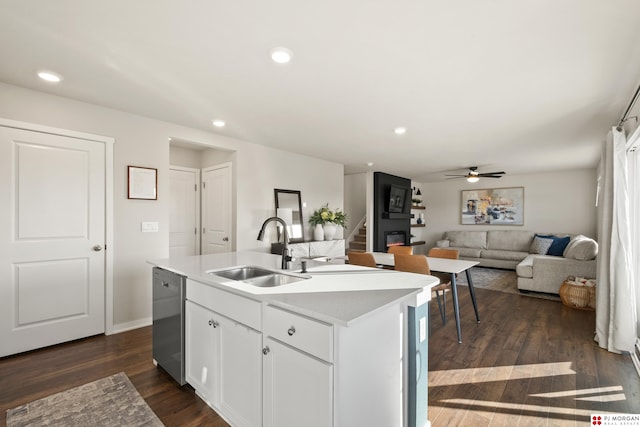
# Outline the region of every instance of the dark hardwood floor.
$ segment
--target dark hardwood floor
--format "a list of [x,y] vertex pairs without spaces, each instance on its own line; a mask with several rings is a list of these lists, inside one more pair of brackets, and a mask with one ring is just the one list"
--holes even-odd
[[[482,322],[476,323],[466,287],[459,287],[462,320],[463,343],[458,345],[449,297],[447,325],[442,326],[435,302],[432,311],[432,334],[429,344],[429,418],[434,426],[587,425],[591,413],[615,412],[640,414],[640,380],[628,356],[616,355],[601,349],[593,342],[595,313],[570,309],[557,302],[480,289],[476,289]],[[151,327],[146,327],[112,336],[98,336],[0,359],[0,425],[4,426],[6,410],[42,397],[122,371],[126,373],[142,396],[166,426],[228,426],[187,387],[180,387],[165,373],[151,363]]]
[[480,312],[481,323],[476,323],[467,288],[459,287],[463,343],[458,345],[452,310],[449,302],[447,325],[443,326],[436,306],[431,310],[432,332],[429,351],[429,418],[433,426],[488,426],[589,425],[590,415],[606,412],[640,414],[640,379],[629,356],[617,355],[602,349],[593,341],[595,326],[595,312],[570,309],[559,302],[481,289],[476,290]]

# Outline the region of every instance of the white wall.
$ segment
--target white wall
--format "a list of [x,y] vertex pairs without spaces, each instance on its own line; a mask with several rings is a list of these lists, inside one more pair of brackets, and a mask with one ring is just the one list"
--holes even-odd
[[346,239],[352,232],[359,222],[366,214],[367,190],[367,184],[368,174],[366,173],[345,175],[344,180],[344,211],[347,215],[347,226],[344,235]]
[[[327,202],[334,206],[341,206],[343,198],[343,165],[272,149],[243,141],[110,109],[0,83],[0,117],[8,119],[113,137],[116,142],[114,148],[114,244],[112,251],[114,263],[114,322],[116,330],[138,326],[150,322],[151,310],[151,272],[146,260],[168,257],[168,229],[168,171],[170,163],[169,138],[193,142],[236,152],[236,163],[234,167],[237,211],[236,247],[240,250],[247,249],[268,250],[269,242],[255,241],[262,220],[275,213],[273,188],[299,189],[308,205],[307,212]],[[158,169],[158,201],[130,200],[126,198],[126,165],[148,166]],[[140,233],[141,221],[157,221],[161,225],[158,233]]]
[[202,161],[202,151],[181,147],[170,145],[170,165],[175,166],[186,167],[196,169],[200,169]]
[[[426,228],[422,228],[422,235],[426,243],[424,250],[434,246],[436,241],[442,238],[444,232],[450,230],[481,230],[508,229],[529,230],[538,232],[582,234],[596,238],[596,215],[595,200],[597,175],[595,168],[537,174],[507,175],[498,180],[485,179],[473,185],[463,180],[449,180],[444,182],[419,184],[423,195]],[[503,187],[524,187],[524,226],[480,226],[460,224],[461,200],[461,190]]]

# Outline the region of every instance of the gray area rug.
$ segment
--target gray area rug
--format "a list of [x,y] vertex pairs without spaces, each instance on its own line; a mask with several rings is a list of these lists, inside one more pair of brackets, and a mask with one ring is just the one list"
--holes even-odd
[[163,426],[163,424],[140,395],[125,374],[122,372],[115,375],[94,381],[26,404],[7,411],[7,427],[32,426]]
[[[523,293],[518,290],[517,285],[517,276],[515,271],[511,270],[506,270],[482,267],[472,267],[471,272],[474,288],[480,288],[538,298],[556,301],[561,301],[558,295],[535,292],[531,292]],[[459,274],[457,281],[458,285],[468,286],[466,274]]]

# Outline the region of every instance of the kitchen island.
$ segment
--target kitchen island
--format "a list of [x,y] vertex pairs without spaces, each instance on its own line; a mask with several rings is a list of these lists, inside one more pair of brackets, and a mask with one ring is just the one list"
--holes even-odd
[[[302,273],[298,264],[292,270],[280,271],[280,256],[247,251],[151,261],[153,265],[186,277],[186,319],[185,326],[186,380],[206,402],[233,426],[427,426],[426,367],[427,318],[426,305],[430,298],[430,288],[439,282],[436,277],[353,266],[310,261],[306,272]],[[248,267],[255,270],[267,270],[291,283],[270,287],[255,286],[257,279],[234,280],[225,275],[231,268]],[[407,378],[419,378],[417,386]]]

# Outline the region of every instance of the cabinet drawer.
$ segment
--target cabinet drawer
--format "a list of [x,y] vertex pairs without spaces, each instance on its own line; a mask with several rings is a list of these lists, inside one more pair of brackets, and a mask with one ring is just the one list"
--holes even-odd
[[264,312],[264,333],[283,342],[326,361],[333,362],[333,326],[316,320],[271,306],[266,306]]
[[221,314],[258,331],[261,331],[261,303],[257,301],[247,298],[222,290],[210,285],[187,279],[187,285],[186,298],[202,306]]

